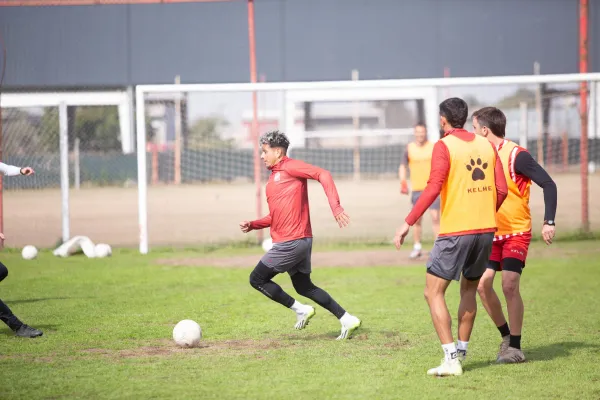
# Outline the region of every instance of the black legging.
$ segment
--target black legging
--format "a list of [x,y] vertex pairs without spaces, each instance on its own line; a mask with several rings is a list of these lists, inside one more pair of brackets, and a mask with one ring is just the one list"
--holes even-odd
[[[256,289],[273,300],[289,308],[293,305],[295,300],[288,294],[277,284],[272,280],[278,273],[261,262],[260,261],[250,275],[250,284]],[[305,274],[298,272],[291,276],[292,283],[297,293],[303,296],[311,299],[321,306],[329,311],[339,319],[345,314],[345,310],[324,290],[314,285],[310,278],[310,274]]]
[[[9,326],[12,330],[16,330],[22,326],[23,324],[12,312],[8,306],[0,299],[0,320]],[[4,264],[0,262],[0,282],[5,279],[8,275],[8,269]]]

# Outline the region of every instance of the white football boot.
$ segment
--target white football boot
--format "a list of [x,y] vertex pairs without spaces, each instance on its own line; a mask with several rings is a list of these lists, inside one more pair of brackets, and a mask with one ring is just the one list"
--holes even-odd
[[351,338],[352,334],[361,326],[361,320],[354,316],[349,314],[346,312],[340,319],[341,325],[342,325],[341,329],[341,333],[336,340],[343,340]]
[[462,366],[460,359],[456,358],[457,359],[450,360],[442,359],[441,365],[435,368],[429,369],[427,372],[428,375],[433,376],[458,376],[462,375],[463,371]]
[[297,321],[295,325],[295,329],[300,330],[305,328],[308,324],[310,320],[317,313],[314,307],[307,305],[306,304],[303,308],[296,313]]

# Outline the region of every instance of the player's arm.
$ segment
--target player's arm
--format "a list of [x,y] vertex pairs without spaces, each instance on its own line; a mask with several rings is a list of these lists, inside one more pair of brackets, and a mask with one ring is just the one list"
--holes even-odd
[[330,172],[324,169],[304,162],[299,160],[290,160],[286,165],[285,169],[288,174],[294,177],[304,179],[312,179],[318,181],[322,186],[327,197],[329,204],[334,216],[344,212],[344,210],[340,204],[340,201],[336,186]]
[[438,141],[434,146],[432,155],[430,176],[427,185],[411,211],[404,221],[410,226],[414,225],[422,216],[440,194],[444,183],[447,178],[450,168],[450,158],[448,150],[446,146],[442,141]]
[[318,181],[322,186],[328,200],[330,207],[335,218],[341,229],[349,224],[349,216],[345,213],[343,208],[340,204],[340,201],[336,186],[330,172],[324,169],[304,162],[299,160],[291,160],[286,163],[285,170],[291,176],[302,179],[312,179]]
[[448,149],[442,141],[438,141],[434,146],[432,155],[430,175],[426,187],[422,193],[409,214],[405,219],[405,223],[397,230],[393,241],[397,249],[399,250],[407,235],[411,226],[415,224],[422,216],[440,194],[444,183],[448,176],[450,169],[450,157]]
[[408,186],[406,181],[406,177],[409,159],[408,158],[408,152],[406,149],[402,157],[402,160],[399,167],[399,175],[401,186],[401,194],[408,194]]
[[247,233],[251,231],[265,228],[270,227],[271,223],[271,218],[270,214],[258,220],[250,221],[244,221],[239,224],[240,228],[243,233]]
[[496,146],[492,145],[496,157],[495,164],[494,173],[496,192],[496,211],[498,211],[505,200],[508,194],[508,187],[504,170],[503,165],[497,152]]
[[543,192],[545,207],[544,221],[554,221],[556,215],[557,203],[557,187],[554,181],[549,175],[533,158],[528,151],[522,150],[516,154],[514,165],[514,172],[528,178],[542,188]]
[[1,173],[6,176],[29,175],[33,174],[34,172],[32,168],[28,167],[24,167],[22,168],[15,166],[10,165],[3,163],[0,162],[0,173]]
[[271,222],[272,220],[270,214],[260,219],[252,221],[249,222],[249,230],[254,230],[263,229],[271,226]]

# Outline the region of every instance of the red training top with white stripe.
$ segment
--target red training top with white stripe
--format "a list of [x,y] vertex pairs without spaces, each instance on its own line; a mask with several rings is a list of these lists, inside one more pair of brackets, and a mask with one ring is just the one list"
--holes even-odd
[[258,220],[250,222],[250,229],[261,229],[269,227],[273,242],[277,243],[304,238],[312,237],[307,186],[307,179],[313,179],[319,181],[323,187],[334,216],[338,215],[344,211],[340,204],[339,196],[331,174],[327,170],[311,165],[299,160],[283,157],[283,159],[271,168],[271,173],[266,188],[266,195],[270,214]]

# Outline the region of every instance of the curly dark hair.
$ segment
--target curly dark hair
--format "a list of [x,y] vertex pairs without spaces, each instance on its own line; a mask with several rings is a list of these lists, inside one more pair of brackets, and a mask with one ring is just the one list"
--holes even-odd
[[260,137],[260,144],[267,144],[273,148],[282,148],[287,151],[290,143],[289,140],[285,134],[277,130],[271,131],[264,134]]

